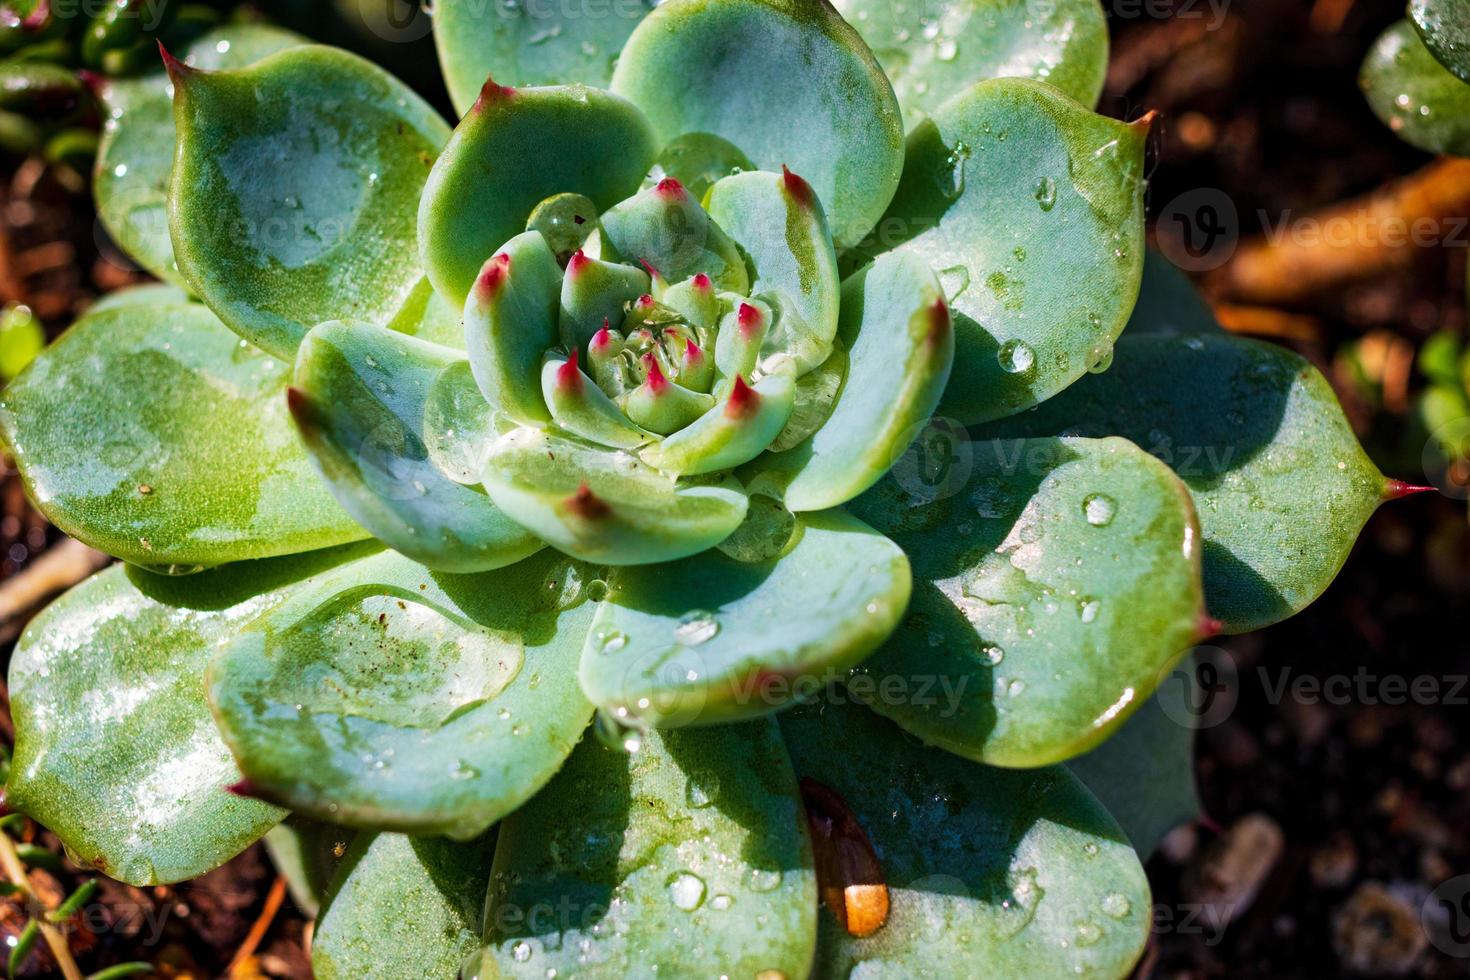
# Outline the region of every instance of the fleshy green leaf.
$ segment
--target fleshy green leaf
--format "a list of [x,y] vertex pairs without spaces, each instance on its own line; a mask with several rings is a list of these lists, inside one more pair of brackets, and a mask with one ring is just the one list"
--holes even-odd
[[1370,105],[1379,119],[1407,143],[1429,152],[1470,156],[1470,84],[1455,75],[1435,58],[1411,23],[1405,19],[1391,26],[1377,40],[1365,59],[1360,71],[1359,82]]
[[774,722],[766,721],[740,726],[648,733],[637,753],[626,754],[585,739],[549,787],[502,823],[486,912],[485,967],[467,977],[505,976],[539,980],[551,975],[617,979],[635,976],[713,977],[806,976],[815,943],[816,887],[804,815],[787,755]]
[[485,486],[495,504],[553,547],[583,560],[617,565],[665,562],[692,555],[716,545],[741,524],[748,503],[738,481],[729,476],[716,482],[679,484],[624,452],[613,452],[536,429],[522,427],[499,440],[491,449],[484,476]]
[[1438,61],[1464,81],[1470,81],[1470,14],[1460,0],[1410,0],[1408,7],[1409,16],[1425,44]]
[[533,209],[545,198],[562,193],[582,194],[603,211],[636,191],[656,154],[654,134],[639,109],[619,96],[578,85],[522,89],[503,88],[488,81],[476,102],[461,121],[433,169],[418,209],[418,231],[423,263],[435,288],[452,302],[463,303],[483,263],[505,242],[524,230]]
[[893,543],[841,510],[802,515],[790,544],[775,559],[746,563],[712,550],[675,564],[617,569],[610,579],[610,591],[595,620],[581,658],[580,677],[586,696],[614,717],[634,717],[656,725],[710,724],[767,714],[820,689],[872,652],[892,631],[910,599],[909,560]]
[[1191,717],[1189,706],[1195,688],[1190,659],[1186,659],[1112,737],[1090,752],[1068,761],[1066,767],[1089,788],[1120,824],[1143,859],[1151,855],[1169,831],[1200,816],[1194,770],[1194,728],[1184,722]]
[[746,172],[721,179],[711,189],[707,205],[710,215],[737,243],[755,275],[748,294],[778,311],[775,334],[767,339],[765,349],[789,354],[804,373],[827,360],[837,330],[840,286],[836,258],[824,210],[810,186],[799,175]]
[[978,431],[979,438],[1051,435],[1063,432],[1087,436],[1122,435],[1169,464],[1190,488],[1201,521],[1207,606],[1229,632],[1247,632],[1286,618],[1316,599],[1336,575],[1362,527],[1383,498],[1387,483],[1359,446],[1328,382],[1304,359],[1280,347],[1223,335],[1123,337],[1109,371],[1089,378],[1035,410]]
[[750,285],[744,261],[728,235],[710,217],[688,189],[670,177],[603,212],[600,220],[605,253],[628,262],[645,262],[653,266],[666,282],[679,282],[701,273],[708,275],[718,289],[745,294]]
[[1108,41],[1106,20],[1098,0],[949,0],[901,5],[884,0],[837,0],[835,7],[863,36],[892,83],[906,123],[911,128],[948,98],[977,81],[999,77],[1025,77],[1047,82],[1084,105],[1094,105],[1102,89],[1107,67]]
[[[136,78],[108,79],[99,95],[108,117],[99,142],[93,184],[100,221],[125,252],[154,274],[169,281],[182,283],[172,252],[167,211],[169,180],[173,162],[175,133],[170,81],[160,65],[155,72]],[[205,70],[242,68],[278,51],[307,42],[304,37],[264,24],[237,24],[211,30],[177,54],[186,65]]]
[[582,600],[581,570],[549,551],[506,569],[469,576],[433,573],[393,553],[368,558],[321,577],[255,623],[225,647],[210,666],[208,684],[216,718],[246,777],[248,791],[314,818],[352,825],[419,833],[447,833],[462,839],[476,835],[534,793],[556,771],[587,723],[592,710],[577,688],[572,668],[592,617],[592,605]]
[[785,505],[793,511],[820,509],[845,503],[868,489],[893,466],[934,410],[944,390],[954,358],[954,338],[949,313],[934,274],[915,257],[887,254],[843,283],[839,337],[850,358],[846,376],[829,419],[808,441],[773,459],[775,468],[796,471],[783,496]]
[[325,901],[310,944],[313,975],[319,980],[400,980],[407,977],[456,978],[462,959],[478,946],[479,921],[493,853],[493,834],[460,844],[442,838],[362,833],[349,847]]
[[539,232],[529,231],[513,237],[493,256],[488,258],[464,307],[466,346],[474,377],[490,406],[515,420],[532,424],[551,420],[539,380],[542,357],[558,339],[558,299],[563,275],[547,242]]
[[415,93],[366,60],[337,49],[306,45],[281,52],[238,71],[201,72],[175,65],[171,70],[178,138],[170,190],[170,221],[175,257],[184,280],[234,331],[276,356],[289,357],[311,324],[349,316],[385,323],[404,302],[423,275],[416,265],[415,206],[437,152],[448,137],[448,126]]
[[265,834],[263,842],[277,871],[285,877],[293,901],[304,914],[313,919],[317,916],[324,894],[334,878],[348,844],[354,839],[358,831],[296,817],[288,817]]
[[861,251],[873,255],[891,248],[919,257],[938,273],[955,318],[955,366],[939,412],[966,425],[1011,414],[1053,396],[1107,357],[1131,310],[1138,291],[1143,259],[1143,152],[1147,123],[1126,124],[1094,114],[1043,83],[1018,79],[1001,79],[977,84],[947,102],[909,134],[903,180],[887,213]]
[[440,0],[434,5],[433,22],[435,42],[446,83],[457,111],[468,113],[487,77],[493,75],[507,84],[529,86],[580,83],[606,89],[616,60],[628,36],[653,5],[652,0],[635,0],[580,7],[564,4],[525,3],[520,0]]
[[289,367],[249,346],[199,304],[152,304],[141,300],[85,315],[0,395],[0,429],[40,510],[59,528],[101,550],[139,564],[188,566],[216,564],[323,548],[366,536],[337,504],[310,466],[287,417],[284,393]]
[[1076,779],[1061,768],[1021,771],[992,768],[912,744],[899,729],[855,705],[828,702],[783,713],[781,724],[797,775],[821,782],[843,797],[879,855],[891,907],[885,924],[867,938],[854,938],[839,927],[828,909],[819,912],[819,946],[813,976],[878,978],[1126,976],[1142,951],[1151,923],[1150,893],[1143,869],[1119,828]]
[[[299,430],[317,468],[344,508],[376,537],[417,562],[442,571],[477,572],[512,564],[542,548],[542,542],[500,512],[474,481],[487,442],[472,441],[447,459],[434,452],[443,432],[488,430],[490,409],[481,399],[465,357],[457,352],[367,324],[337,321],[316,326],[299,348],[290,405]],[[431,405],[468,405],[466,415],[458,418],[431,411]],[[467,460],[469,472],[450,470],[461,459]]]
[[118,565],[85,581],[39,615],[23,634],[10,663],[9,684],[17,738],[6,801],[54,830],[79,860],[115,878],[140,886],[191,879],[223,863],[261,836],[285,814],[274,807],[223,792],[240,775],[210,716],[201,674],[216,646],[244,623],[280,602],[300,580],[348,557],[342,550],[235,565],[182,578],[160,576]]
[[466,345],[462,320],[462,307],[451,308],[425,277],[419,281],[403,304],[388,323],[390,329],[432,343],[463,351]]
[[728,140],[764,170],[777,171],[785,164],[811,182],[824,206],[838,247],[855,243],[873,227],[892,195],[902,169],[902,120],[889,83],[856,31],[822,0],[668,0],[647,16],[627,41],[612,77],[611,88],[641,106],[664,143],[687,133],[708,133]]
[[[1197,523],[1186,488],[1167,467],[1123,439],[976,442],[960,452],[970,460],[970,481],[928,500],[893,478],[853,503],[854,512],[894,539],[914,563],[915,594],[904,622],[880,651],[857,669],[848,686],[852,694],[927,742],[985,763],[1019,767],[1047,765],[1079,754],[1107,738],[1151,693],[1170,667],[1199,636],[1204,618]],[[891,699],[885,689],[938,675],[939,697]]]

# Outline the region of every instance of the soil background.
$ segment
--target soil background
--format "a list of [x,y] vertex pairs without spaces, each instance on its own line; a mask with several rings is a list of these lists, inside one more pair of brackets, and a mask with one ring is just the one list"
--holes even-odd
[[[1302,614],[1269,630],[1216,643],[1233,711],[1199,733],[1196,755],[1205,819],[1175,832],[1148,865],[1155,892],[1157,929],[1138,976],[1323,978],[1344,975],[1470,977],[1470,943],[1447,952],[1426,941],[1420,913],[1434,888],[1470,872],[1470,644],[1470,531],[1465,501],[1426,493],[1379,510],[1330,590]],[[1402,4],[1383,0],[1107,0],[1114,49],[1101,111],[1126,119],[1159,109],[1150,155],[1150,218],[1171,214],[1201,188],[1220,191],[1232,206],[1228,235],[1246,240],[1287,215],[1309,215],[1417,172],[1432,160],[1398,141],[1369,111],[1357,86],[1357,69],[1377,33],[1404,14]],[[1421,483],[1423,436],[1414,423],[1414,351],[1437,329],[1465,330],[1465,273],[1470,235],[1462,234],[1312,295],[1247,306],[1235,303],[1214,269],[1198,274],[1233,328],[1270,336],[1310,358],[1331,378],[1359,434],[1386,473]],[[72,937],[84,970],[133,959],[154,962],[159,977],[216,977],[236,961],[233,977],[307,977],[306,920],[273,886],[275,875],[257,846],[218,871],[187,885],[141,890],[106,881],[89,925]],[[145,277],[128,267],[99,230],[87,199],[33,161],[0,161],[0,301],[28,303],[55,336],[98,295]],[[0,483],[0,581],[23,571],[62,539],[30,508],[8,465]],[[393,46],[389,60],[448,113],[426,40]],[[300,4],[285,3],[290,26],[339,43],[354,40]],[[65,864],[34,872],[37,890],[58,894],[83,879]],[[0,939],[16,936],[25,919],[14,901],[0,901]],[[1338,692],[1327,696],[1281,696],[1276,689],[1304,678]],[[1432,679],[1435,696],[1403,699],[1396,678],[1406,686]],[[43,950],[30,959],[24,975],[47,976],[53,967]],[[60,854],[56,839],[33,825],[24,834]],[[1470,935],[1470,903],[1462,903],[1452,924]],[[6,659],[17,623],[0,629],[0,659]],[[0,699],[0,736],[11,737],[9,718]],[[1203,893],[1230,901],[1200,910]]]

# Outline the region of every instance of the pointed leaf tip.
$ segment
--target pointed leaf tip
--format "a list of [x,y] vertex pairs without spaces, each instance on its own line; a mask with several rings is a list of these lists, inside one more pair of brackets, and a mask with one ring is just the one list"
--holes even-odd
[[[640,263],[652,279],[657,281],[662,279],[661,273],[648,259],[640,259]],[[645,293],[645,297],[640,297],[640,303],[645,298],[652,304],[652,297]]]
[[673,198],[679,198],[683,196],[685,192],[683,185],[676,179],[672,177],[665,177],[658,182],[655,189],[657,193],[666,197]]
[[584,269],[590,261],[590,260],[580,248],[573,253],[568,262],[566,271],[568,275],[574,277]]
[[1197,630],[1199,639],[1205,639],[1219,635],[1224,628],[1224,623],[1220,620],[1211,616],[1207,613],[1202,612],[1197,621]]
[[725,413],[727,417],[734,419],[748,418],[756,412],[761,402],[761,397],[745,380],[743,376],[737,374],[734,379],[730,394],[726,404]]
[[258,790],[254,783],[248,778],[243,778],[238,781],[223,788],[226,792],[239,797],[246,798],[258,798]]
[[311,405],[309,397],[303,389],[289,385],[286,389],[286,399],[288,410],[298,424],[305,424],[309,421]]
[[476,289],[485,297],[493,297],[500,291],[507,277],[511,259],[507,253],[502,252],[494,256],[484,264],[476,283]]
[[1383,501],[1391,501],[1422,493],[1434,491],[1436,488],[1432,486],[1411,484],[1405,481],[1394,479],[1387,479],[1385,484],[1382,496]]
[[591,340],[590,345],[591,350],[596,351],[605,350],[611,342],[610,323],[609,318],[604,317],[602,326],[594,335]]
[[783,185],[790,196],[800,204],[804,206],[811,206],[814,196],[811,186],[806,180],[794,173],[783,163],[782,167]]
[[157,44],[160,56],[170,80],[174,82],[176,86],[196,71],[178,59],[168,50],[163,41],[159,40]]
[[514,87],[498,85],[491,76],[487,76],[477,99],[472,107],[471,112],[477,111],[492,103],[509,99],[517,93]]
[[667,390],[669,383],[666,377],[661,370],[657,361],[651,353],[643,354],[643,361],[647,371],[646,382],[649,388],[655,395],[660,394]]
[[686,339],[684,354],[684,359],[687,363],[696,364],[703,359],[703,349],[691,339]]
[[562,390],[574,392],[580,391],[582,387],[582,375],[579,369],[578,359],[579,355],[575,347],[570,353],[568,358],[556,371],[556,383]]
[[762,315],[759,309],[748,303],[740,303],[737,314],[737,320],[738,326],[743,336],[748,337],[762,325]]
[[593,493],[587,483],[583,482],[567,501],[567,509],[577,516],[587,520],[597,520],[605,518],[612,512],[609,505]]
[[708,291],[712,290],[712,281],[708,275],[704,273],[697,273],[693,279],[693,285],[695,289],[702,291]]
[[1150,130],[1160,113],[1158,109],[1149,109],[1142,115],[1128,124],[1141,132],[1146,133]]

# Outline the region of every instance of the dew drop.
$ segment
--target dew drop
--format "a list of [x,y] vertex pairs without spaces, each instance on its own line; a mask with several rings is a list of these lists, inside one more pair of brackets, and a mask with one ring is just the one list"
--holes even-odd
[[526,963],[531,957],[533,952],[529,943],[524,941],[518,941],[512,946],[511,953],[514,960],[519,963]]
[[1106,494],[1097,493],[1086,496],[1082,503],[1082,508],[1085,518],[1089,524],[1095,527],[1104,527],[1110,525],[1115,516],[1117,507],[1115,500]]
[[1043,212],[1050,212],[1055,205],[1057,194],[1057,188],[1055,180],[1050,177],[1043,177],[1038,182],[1034,191],[1034,197]]
[[595,637],[600,652],[607,654],[614,653],[624,648],[627,644],[627,636],[620,631],[615,629],[604,628],[598,631]]
[[1127,897],[1117,892],[1111,892],[1104,897],[1101,904],[1102,912],[1116,919],[1121,919],[1128,915],[1131,910],[1131,904]]
[[1005,652],[1003,648],[997,645],[991,644],[983,648],[982,653],[987,663],[992,666],[998,666],[1004,660]]
[[720,624],[713,613],[703,610],[692,610],[683,616],[674,631],[675,641],[684,646],[698,646],[712,639],[720,631]]
[[749,885],[752,891],[763,893],[774,891],[782,882],[782,872],[778,869],[767,869],[753,868],[749,875]]
[[450,778],[454,780],[462,781],[476,778],[481,774],[480,771],[463,760],[458,760],[456,764],[450,768]]
[[681,872],[671,877],[667,883],[671,900],[675,906],[683,911],[691,912],[697,909],[703,902],[706,891],[705,882],[698,876],[689,872]]
[[957,55],[957,44],[953,38],[944,38],[939,41],[935,48],[935,55],[938,60],[942,62],[949,62],[954,60]]
[[1081,600],[1079,607],[1079,613],[1080,621],[1084,624],[1091,624],[1096,618],[1100,609],[1100,602],[1093,599]]
[[1001,368],[1009,374],[1023,374],[1034,368],[1035,356],[1033,349],[1023,341],[1012,339],[1001,345],[997,352],[997,360]]

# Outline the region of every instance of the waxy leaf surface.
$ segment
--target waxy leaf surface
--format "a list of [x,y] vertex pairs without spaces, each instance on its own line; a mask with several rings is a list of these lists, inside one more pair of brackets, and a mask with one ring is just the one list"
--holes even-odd
[[1207,606],[1228,632],[1246,632],[1282,620],[1312,602],[1335,577],[1364,524],[1385,496],[1386,482],[1359,445],[1330,385],[1308,361],[1278,346],[1222,335],[1123,337],[1109,371],[1092,376],[1033,411],[976,431],[977,438],[1052,435],[1065,432],[1086,436],[1122,435],[1170,465],[1190,489],[1201,522]]
[[457,976],[462,959],[478,945],[479,920],[493,855],[493,834],[460,844],[442,838],[363,833],[349,846],[325,899],[311,942],[312,970],[317,980],[402,980],[407,977],[450,978]]
[[260,801],[240,798],[225,791],[240,775],[209,714],[202,674],[217,645],[254,618],[280,602],[303,579],[349,557],[341,550],[238,564],[185,577],[166,577],[123,566],[110,567],[66,594],[32,622],[18,644],[8,673],[12,711],[19,726],[6,801],[56,832],[78,859],[117,879],[141,886],[191,879],[215,868],[251,844],[284,816],[284,812]]
[[950,0],[908,4],[877,0],[837,0],[835,7],[869,44],[892,84],[909,129],[947,99],[975,82],[998,77],[1025,77],[1047,82],[1084,105],[1094,105],[1101,91],[1107,66],[1108,41],[1105,15],[1096,0]]
[[819,703],[782,714],[779,721],[798,777],[815,779],[842,796],[875,849],[890,898],[887,923],[865,939],[848,935],[825,907],[819,911],[819,948],[812,976],[889,978],[1127,976],[1149,935],[1152,906],[1143,867],[1115,823],[1073,776],[1060,768],[1021,771],[992,768],[913,744],[899,729],[855,704]]
[[770,970],[791,978],[807,975],[816,934],[816,885],[804,814],[789,760],[773,721],[646,734],[637,753],[626,753],[586,738],[548,788],[502,823],[486,911],[486,966],[477,974],[542,980],[549,975],[618,979],[635,976],[759,976]]
[[955,318],[955,365],[939,412],[966,425],[1008,415],[1051,397],[1105,359],[1127,320],[1138,291],[1143,259],[1143,151],[1147,125],[1122,123],[1095,114],[1041,82],[1001,79],[976,84],[944,104],[909,134],[903,180],[886,215],[859,251],[871,255],[894,249],[916,256],[937,272]]
[[[851,505],[855,512],[903,547],[914,565],[915,591],[906,617],[887,645],[855,671],[849,691],[926,742],[967,757],[997,765],[1028,767],[1060,762],[1101,742],[1137,708],[1199,635],[1203,613],[1198,527],[1186,487],[1167,467],[1124,440],[1043,439],[1016,442],[996,440],[960,446],[960,466],[938,494],[912,483],[907,465]],[[937,675],[941,683],[929,699],[886,697],[884,690]]]
[[201,72],[186,68],[172,69],[177,145],[170,188],[170,224],[176,262],[188,287],[241,336],[277,356],[291,356],[306,329],[319,322],[351,316],[383,323],[402,305],[423,275],[416,263],[415,207],[436,155],[449,136],[448,126],[419,96],[373,64],[334,47],[304,46],[286,50],[238,71]]
[[575,685],[574,666],[594,610],[582,593],[583,570],[548,551],[509,568],[473,575],[435,573],[389,552],[342,567],[314,581],[235,638],[211,663],[208,682],[214,714],[247,779],[246,791],[278,801],[307,816],[355,826],[471,838],[531,796],[555,772],[585,727],[592,710]]
[[[464,354],[367,324],[340,321],[318,325],[306,337],[298,353],[291,405],[296,423],[317,468],[346,510],[375,536],[403,554],[433,569],[454,572],[482,571],[512,564],[541,548],[541,542],[501,512],[474,482],[488,441],[490,408],[480,396]],[[469,438],[448,457],[434,451],[464,432],[486,432],[486,439]],[[435,411],[437,406],[449,406],[451,414]]]
[[[160,63],[154,72],[135,78],[108,79],[99,95],[108,116],[99,141],[93,188],[99,217],[107,231],[131,258],[162,279],[178,283],[183,281],[174,260],[167,212],[169,181],[173,164],[175,133],[170,81]],[[307,42],[304,37],[264,24],[239,24],[213,29],[175,55],[192,68],[207,70],[242,68],[278,51]]]
[[1428,152],[1470,156],[1470,84],[1440,63],[1410,21],[1400,21],[1389,28],[1379,37],[1363,62],[1359,80],[1368,102],[1379,119],[1406,142]]
[[580,668],[583,689],[597,705],[615,715],[631,715],[657,725],[711,724],[766,714],[818,690],[874,650],[893,629],[907,603],[910,591],[909,561],[893,543],[840,510],[801,515],[792,542],[779,557],[747,564],[714,550],[674,563],[618,569],[588,637]]
[[612,77],[611,88],[635,102],[647,115],[662,143],[689,133],[709,133],[729,141],[764,170],[779,171],[783,164],[809,181],[822,202],[838,247],[856,243],[876,222],[893,193],[902,167],[902,120],[888,80],[857,33],[822,0],[668,0],[646,17],[628,40]]
[[83,317],[0,395],[0,429],[39,508],[54,525],[94,547],[134,563],[187,568],[311,550],[360,539],[366,534],[337,504],[310,465],[286,414],[285,390],[290,366],[249,346],[200,304],[138,302],[111,306]]

